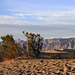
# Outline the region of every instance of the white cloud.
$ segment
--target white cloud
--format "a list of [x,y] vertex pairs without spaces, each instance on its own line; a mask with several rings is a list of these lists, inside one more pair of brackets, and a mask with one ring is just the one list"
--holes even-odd
[[20,16],[24,16],[29,15],[27,16],[32,16],[34,14],[26,14],[18,13],[20,14],[16,14],[14,15]]
[[0,24],[2,24],[6,25],[4,24],[8,25],[6,24],[11,25],[20,25],[22,26],[27,25],[25,26],[30,25],[43,25],[43,24],[36,22],[28,21],[15,19],[11,20],[13,19],[8,20],[10,19],[2,19],[1,21],[0,19]]
[[19,14],[15,14],[13,15],[20,16],[49,16],[45,14],[29,14],[17,13]]
[[0,24],[4,24],[15,25],[29,25],[31,23],[29,21],[25,21],[15,20],[17,21],[13,20],[14,21],[10,20],[11,21],[7,20],[2,20],[4,21],[0,21]]
[[17,16],[24,16],[24,14],[14,14]]
[[[75,10],[71,10],[73,11],[68,11],[58,12],[48,13],[34,14],[28,13],[30,14],[18,13],[17,13],[11,16],[7,15],[1,15],[0,18],[0,24],[8,24],[21,25],[47,25],[56,24],[60,24],[61,25],[62,24],[67,25],[71,24],[74,25],[75,23]],[[36,21],[35,22],[35,20],[36,20]],[[43,21],[43,22],[42,23],[42,21]],[[44,21],[45,21],[45,22],[44,23]]]
[[42,16],[38,17],[39,20],[48,21],[52,23],[52,22],[60,24],[75,24],[75,10],[71,11],[67,11],[54,13],[49,15],[48,13],[46,16],[47,17]]
[[0,16],[0,19],[19,19],[20,17],[9,16],[7,15],[2,15],[4,16]]

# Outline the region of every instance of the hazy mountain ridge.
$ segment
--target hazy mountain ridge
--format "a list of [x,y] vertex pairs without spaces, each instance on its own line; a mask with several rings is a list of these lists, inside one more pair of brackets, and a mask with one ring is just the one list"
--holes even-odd
[[57,38],[53,39],[49,39],[43,40],[43,50],[42,48],[43,51],[55,49],[57,50],[60,49],[75,49],[75,38],[66,38],[68,39],[60,38]]
[[15,43],[22,45],[20,46],[23,47],[23,45],[26,45],[26,41],[22,40],[18,38],[19,39],[15,39]]
[[[54,49],[58,50],[59,49],[75,49],[75,38],[65,38],[67,39],[61,38],[57,38],[53,39],[47,39],[43,40],[43,46],[42,51],[45,51]],[[20,43],[22,46],[23,44],[26,45],[26,41],[20,40],[21,39],[16,39],[15,41],[16,43]]]

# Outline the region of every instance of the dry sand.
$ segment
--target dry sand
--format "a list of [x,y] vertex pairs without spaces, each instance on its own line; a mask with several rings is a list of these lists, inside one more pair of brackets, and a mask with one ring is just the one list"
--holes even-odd
[[59,50],[49,50],[47,51],[43,51],[46,53],[68,53],[62,50],[57,51]]
[[75,75],[75,58],[74,60],[70,59],[72,60],[68,59],[43,59],[29,58],[26,58],[22,59],[17,59],[9,61],[5,61],[0,63],[0,75]]
[[75,50],[71,49],[72,50],[69,49],[65,49],[67,50],[54,50],[42,51],[40,55],[41,55],[41,57],[49,58],[50,53],[51,54],[55,54],[56,53],[61,55],[63,59],[69,59],[71,54],[71,53],[75,53]]

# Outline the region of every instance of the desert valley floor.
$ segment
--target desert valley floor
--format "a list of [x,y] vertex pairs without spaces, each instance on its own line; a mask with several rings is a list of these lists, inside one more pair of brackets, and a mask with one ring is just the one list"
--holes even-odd
[[30,58],[32,57],[26,58],[20,58],[8,61],[0,62],[0,75],[75,75],[75,59],[66,59],[68,58],[64,59],[50,59],[48,58],[50,54],[51,53],[58,53],[62,55],[62,56],[66,56],[64,55],[68,56],[70,54],[67,52],[61,51],[57,51],[51,50],[51,52],[50,51],[42,52],[41,51],[41,56],[43,57],[39,58]]

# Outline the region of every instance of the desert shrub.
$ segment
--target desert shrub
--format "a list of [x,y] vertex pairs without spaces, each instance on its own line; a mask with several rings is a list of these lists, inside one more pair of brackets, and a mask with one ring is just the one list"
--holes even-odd
[[54,57],[57,59],[61,59],[61,55],[56,53],[55,55],[54,53]]
[[33,56],[38,57],[43,46],[43,43],[41,41],[44,39],[39,35],[41,34],[28,33],[27,31],[26,34],[23,30],[23,34],[26,36],[27,40],[27,44],[26,48],[27,50],[28,56]]
[[4,58],[6,58],[10,59],[18,57],[15,51],[14,50],[12,51],[8,50],[4,50],[1,52],[1,56]]
[[54,59],[61,59],[62,58],[61,55],[56,53],[57,54],[50,54],[49,58]]
[[70,59],[75,59],[75,53],[73,53],[70,55]]
[[16,45],[14,39],[12,35],[8,35],[8,34],[5,36],[1,36],[2,42],[2,44],[0,50],[3,50],[1,52],[1,56],[4,58],[9,58],[10,59],[15,58],[19,56],[20,56],[20,50],[17,44]]

